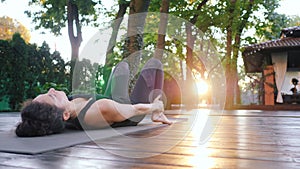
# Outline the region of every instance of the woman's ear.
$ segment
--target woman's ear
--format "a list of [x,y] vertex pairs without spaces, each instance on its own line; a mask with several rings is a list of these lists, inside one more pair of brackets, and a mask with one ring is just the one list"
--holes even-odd
[[66,121],[70,118],[70,113],[68,111],[64,111],[63,114],[63,120]]

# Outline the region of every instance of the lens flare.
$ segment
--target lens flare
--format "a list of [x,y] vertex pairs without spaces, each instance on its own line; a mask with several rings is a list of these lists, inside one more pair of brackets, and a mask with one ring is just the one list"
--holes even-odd
[[208,85],[204,80],[200,79],[196,81],[197,91],[198,89],[198,95],[202,95],[207,93],[208,91]]

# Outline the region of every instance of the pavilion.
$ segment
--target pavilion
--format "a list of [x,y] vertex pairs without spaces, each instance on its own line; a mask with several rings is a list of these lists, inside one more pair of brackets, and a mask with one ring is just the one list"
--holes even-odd
[[[291,79],[293,78],[300,79],[300,27],[296,26],[282,29],[279,39],[267,41],[262,43],[250,45],[245,47],[242,54],[245,66],[246,73],[261,73],[264,80],[263,91],[263,101],[264,105],[272,105],[284,103],[287,104],[292,103],[290,104],[300,103],[300,97],[299,90],[293,93],[290,91],[292,86]],[[299,86],[296,84],[295,88]]]

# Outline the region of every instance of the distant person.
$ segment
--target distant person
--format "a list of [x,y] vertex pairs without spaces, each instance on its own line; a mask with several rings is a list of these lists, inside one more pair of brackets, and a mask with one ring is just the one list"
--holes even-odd
[[297,94],[298,90],[297,89],[298,81],[299,83],[298,79],[294,78],[293,77],[291,81],[294,86],[294,87],[289,90],[292,91],[293,94]]
[[109,90],[110,95],[106,97],[102,97],[72,96],[68,98],[63,91],[58,91],[52,88],[47,93],[39,95],[23,108],[21,112],[21,118],[22,120],[18,125],[15,131],[16,135],[22,137],[43,136],[63,132],[64,128],[67,126],[77,129],[97,129],[111,126],[111,127],[134,126],[138,124],[143,119],[146,114],[152,114],[152,121],[167,124],[173,124],[164,114],[164,106],[161,100],[161,93],[152,91],[161,91],[163,86],[163,72],[161,62],[157,59],[151,58],[145,65],[141,72],[134,88],[129,97],[128,93],[129,71],[128,63],[124,61],[121,62],[116,66],[110,79]]

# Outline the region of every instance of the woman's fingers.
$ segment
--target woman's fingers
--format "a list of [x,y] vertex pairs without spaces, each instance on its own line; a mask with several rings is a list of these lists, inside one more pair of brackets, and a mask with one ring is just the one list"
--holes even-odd
[[155,98],[155,99],[152,103],[152,107],[153,105],[152,110],[153,111],[157,111],[161,112],[164,111],[164,105],[162,101],[160,100],[161,96],[160,94],[159,96]]
[[154,100],[153,102],[159,101],[161,97],[161,95],[158,95]]

